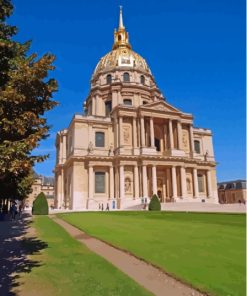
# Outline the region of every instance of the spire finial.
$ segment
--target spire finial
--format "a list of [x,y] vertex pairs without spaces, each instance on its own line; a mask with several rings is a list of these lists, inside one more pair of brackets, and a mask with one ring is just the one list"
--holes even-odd
[[115,28],[114,33],[114,40],[113,49],[115,49],[120,47],[124,48],[123,47],[131,49],[131,46],[129,42],[129,38],[128,33],[127,33],[123,24],[122,7],[121,5],[120,8],[119,23],[119,27],[117,31]]
[[120,6],[120,10],[119,23],[119,29],[124,29],[123,21],[122,10],[122,6]]

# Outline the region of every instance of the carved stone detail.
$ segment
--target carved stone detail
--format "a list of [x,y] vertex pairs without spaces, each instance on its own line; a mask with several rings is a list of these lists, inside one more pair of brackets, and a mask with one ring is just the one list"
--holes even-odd
[[189,152],[190,148],[189,150],[190,146],[189,148],[189,134],[187,130],[183,129],[182,132],[182,145],[183,145],[182,149],[187,152]]

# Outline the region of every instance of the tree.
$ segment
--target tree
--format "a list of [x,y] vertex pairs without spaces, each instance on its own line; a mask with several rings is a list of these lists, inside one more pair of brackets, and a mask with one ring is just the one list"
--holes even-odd
[[149,210],[152,211],[159,211],[161,210],[161,206],[160,201],[157,195],[155,193],[152,197],[152,198],[149,204]]
[[32,150],[38,146],[40,141],[48,136],[48,132],[50,128],[44,115],[46,111],[50,110],[56,106],[58,103],[52,100],[53,92],[57,91],[57,84],[56,80],[48,78],[49,71],[54,69],[53,63],[55,56],[51,54],[46,54],[39,58],[34,53],[28,54],[31,43],[30,41],[22,44],[12,39],[17,34],[17,28],[6,24],[6,19],[12,14],[13,6],[9,0],[0,0],[0,67],[1,71],[0,82],[0,198],[14,196],[22,199],[26,196],[31,186],[29,180],[30,173],[33,166],[36,162],[44,161],[49,155],[32,155]]

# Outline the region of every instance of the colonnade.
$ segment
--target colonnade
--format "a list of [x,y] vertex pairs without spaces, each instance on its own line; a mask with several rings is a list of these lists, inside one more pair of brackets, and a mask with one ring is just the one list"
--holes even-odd
[[[129,117],[132,118],[132,144],[133,148],[141,147],[145,147],[149,146],[149,142],[151,147],[155,147],[154,117],[148,117],[140,116],[139,118],[133,117]],[[182,150],[182,121],[175,119],[165,119],[167,122],[163,125],[168,127],[168,131],[169,149],[177,149]],[[123,118],[125,117],[120,115],[118,118],[115,118],[114,127],[115,125],[115,147],[124,147],[123,130]],[[189,138],[190,150],[192,154],[194,147],[193,141],[194,143],[193,134],[193,127],[191,123],[189,126]],[[146,133],[147,132],[145,124],[148,120],[149,124],[149,133],[150,139],[147,144]],[[177,133],[175,138],[174,129],[176,129]]]
[[[148,180],[147,167],[151,168],[151,172],[150,181],[152,194],[157,194],[157,166],[153,164],[148,165],[146,164],[139,165],[133,165],[133,198],[139,198],[140,196],[147,197],[149,196],[148,184]],[[125,190],[125,168],[126,164],[121,163],[114,167],[112,164],[108,166],[108,170],[107,173],[109,174],[108,183],[108,198],[112,199],[117,197],[123,199],[126,197]],[[183,166],[174,166],[164,167],[171,170],[171,194],[174,199],[180,197],[184,198],[187,196],[186,179],[186,168]],[[90,164],[88,167],[88,198],[91,198],[95,195],[94,190],[95,186],[94,169],[93,165]],[[192,168],[193,190],[193,197],[199,197],[198,178],[198,172],[197,168]],[[207,169],[205,174],[206,178],[206,187],[207,197],[212,197],[211,178],[211,171]],[[180,179],[179,177],[180,184],[178,184],[177,175],[177,168],[179,172]],[[178,187],[180,192],[180,196],[178,196]],[[98,168],[98,164],[96,170],[96,172]],[[131,165],[127,165],[128,167]]]

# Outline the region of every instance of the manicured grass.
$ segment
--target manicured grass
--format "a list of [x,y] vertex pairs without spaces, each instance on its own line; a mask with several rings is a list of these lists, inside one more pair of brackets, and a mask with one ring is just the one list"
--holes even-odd
[[21,282],[25,283],[21,287],[22,295],[44,295],[48,296],[55,295],[67,295],[71,296],[82,295],[124,295],[149,295],[151,294],[102,258],[88,250],[85,246],[72,238],[58,225],[49,218],[44,216],[34,218],[34,225],[37,230],[39,239],[48,244],[48,247],[43,250],[41,255],[32,255],[29,259],[34,260],[41,261],[41,266],[33,268],[30,273],[21,277]]
[[184,213],[150,212],[95,212],[93,213],[82,213],[60,214],[63,219],[80,228],[89,234],[109,242],[161,267],[168,272],[202,290],[208,292],[213,295],[231,296],[245,296],[245,215],[223,214]]

